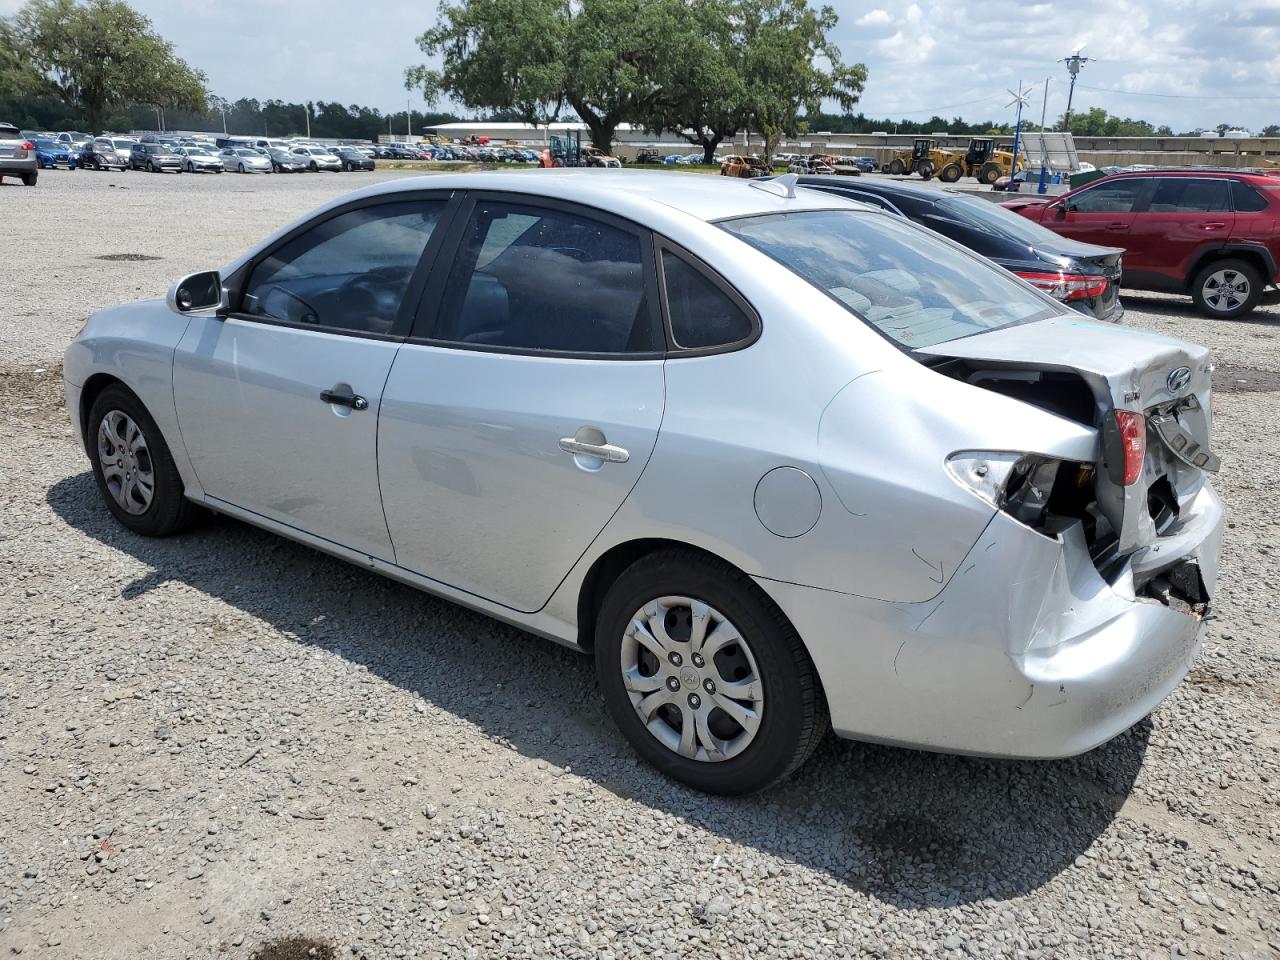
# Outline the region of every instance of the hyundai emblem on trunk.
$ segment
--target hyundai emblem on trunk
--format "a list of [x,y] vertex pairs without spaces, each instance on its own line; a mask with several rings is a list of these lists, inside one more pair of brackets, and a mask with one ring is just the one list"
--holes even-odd
[[1191,378],[1191,371],[1189,367],[1181,366],[1173,370],[1168,374],[1167,381],[1168,390],[1172,393],[1177,393],[1187,386]]

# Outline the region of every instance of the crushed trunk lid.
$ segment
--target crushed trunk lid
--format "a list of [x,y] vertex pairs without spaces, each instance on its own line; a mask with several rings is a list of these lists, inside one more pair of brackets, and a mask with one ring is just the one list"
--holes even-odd
[[[1098,511],[1107,519],[1115,535],[1114,552],[1123,557],[1151,544],[1201,488],[1205,471],[1215,471],[1219,463],[1210,448],[1211,362],[1207,348],[1145,331],[1062,316],[987,332],[916,350],[929,358],[964,360],[969,382],[999,379],[1004,372],[1016,371],[1018,378],[1072,374],[1087,385],[1093,402],[1091,412],[1078,409],[1071,415],[1083,421],[1087,416],[1099,433],[1095,487]],[[1124,484],[1124,451],[1116,411],[1138,413],[1145,430],[1145,457],[1135,481]]]

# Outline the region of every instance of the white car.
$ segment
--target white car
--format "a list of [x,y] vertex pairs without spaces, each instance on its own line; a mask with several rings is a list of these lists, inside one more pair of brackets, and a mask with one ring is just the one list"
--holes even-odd
[[272,173],[272,166],[270,160],[256,149],[245,147],[231,147],[222,150],[218,156],[221,160],[225,170],[240,173]]
[[[638,172],[569,170],[439,176],[384,182],[334,200],[215,271],[185,277],[160,299],[95,312],[65,353],[66,404],[108,511],[133,532],[158,536],[186,528],[205,506],[594,655],[599,688],[614,719],[638,752],[671,777],[705,790],[737,794],[769,786],[802,765],[826,733],[944,751],[1054,758],[1089,750],[1140,720],[1182,680],[1199,648],[1216,579],[1224,511],[1210,483],[1210,361],[1206,349],[1136,329],[1094,324],[988,261],[894,214],[796,186],[792,174],[767,182]],[[324,583],[270,586],[312,592],[321,603]]]
[[327,148],[316,146],[300,146],[292,149],[293,154],[305,158],[312,173],[321,170],[342,171],[342,160]]

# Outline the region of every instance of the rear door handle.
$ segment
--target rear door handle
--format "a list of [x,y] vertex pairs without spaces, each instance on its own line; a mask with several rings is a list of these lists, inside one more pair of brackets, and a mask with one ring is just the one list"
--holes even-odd
[[607,443],[598,444],[581,441],[573,437],[567,437],[559,439],[559,446],[561,450],[572,455],[588,457],[599,459],[609,463],[626,463],[629,459],[629,453],[626,449]]
[[1226,227],[1226,222],[1208,222],[1201,225],[1203,230],[1218,230]]
[[1124,230],[1129,228],[1129,224],[1125,222],[1114,222],[1106,225],[1106,229],[1111,231]]
[[331,390],[322,390],[319,397],[325,403],[347,407],[358,411],[368,409],[368,402],[365,397],[353,394],[342,394],[336,393]]

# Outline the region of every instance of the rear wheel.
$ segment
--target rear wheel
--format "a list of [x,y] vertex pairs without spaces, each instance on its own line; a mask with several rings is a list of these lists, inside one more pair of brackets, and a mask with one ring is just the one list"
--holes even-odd
[[38,177],[38,171],[31,171],[21,175],[22,183],[26,186],[31,187],[37,185]]
[[953,162],[945,165],[939,173],[939,178],[942,182],[951,183],[957,182],[962,177],[962,170],[959,164]]
[[992,185],[1002,176],[1002,171],[999,165],[993,162],[988,162],[983,164],[979,171],[978,178],[981,183],[988,185]]
[[611,715],[637,752],[668,776],[709,793],[742,794],[764,789],[791,774],[809,758],[830,725],[818,677],[798,635],[785,617],[746,575],[722,562],[688,550],[671,549],[643,557],[620,575],[605,596],[597,623],[595,656],[600,687]]
[[930,161],[926,160],[920,162],[917,167],[917,171],[920,177],[924,180],[930,180],[934,174],[934,164]]
[[199,508],[184,497],[184,485],[158,427],[141,402],[123,387],[113,385],[104,389],[93,402],[86,425],[95,479],[109,509],[119,522],[134,532],[148,536],[165,536],[188,528],[199,515]]
[[899,176],[905,172],[905,166],[903,162],[900,158],[894,158],[888,165],[888,173],[892,175]]
[[1218,319],[1230,319],[1248,313],[1256,307],[1263,293],[1263,281],[1255,267],[1246,261],[1235,259],[1225,259],[1212,262],[1201,269],[1192,282],[1191,295],[1198,310],[1204,315]]

